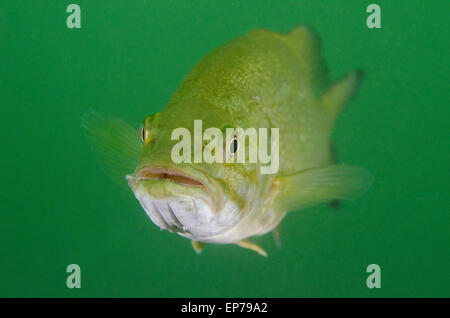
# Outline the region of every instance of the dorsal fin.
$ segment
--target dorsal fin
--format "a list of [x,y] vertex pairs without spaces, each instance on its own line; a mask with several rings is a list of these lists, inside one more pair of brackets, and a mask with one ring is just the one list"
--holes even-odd
[[349,99],[353,96],[357,89],[362,79],[363,75],[362,71],[353,71],[343,78],[332,85],[322,96],[320,100],[321,103],[325,109],[331,116],[332,119],[334,120],[344,106],[348,103]]
[[292,48],[293,52],[297,55],[309,81],[315,93],[320,94],[328,87],[329,83],[328,72],[326,64],[321,54],[321,47],[319,38],[311,28],[306,26],[301,26],[295,28],[284,37],[287,44]]

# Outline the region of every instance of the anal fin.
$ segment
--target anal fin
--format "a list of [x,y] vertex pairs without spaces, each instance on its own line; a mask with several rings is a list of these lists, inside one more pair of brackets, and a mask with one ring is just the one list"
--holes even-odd
[[277,227],[272,230],[274,231],[272,231],[275,244],[279,249],[281,246],[280,228],[280,225],[277,226]]

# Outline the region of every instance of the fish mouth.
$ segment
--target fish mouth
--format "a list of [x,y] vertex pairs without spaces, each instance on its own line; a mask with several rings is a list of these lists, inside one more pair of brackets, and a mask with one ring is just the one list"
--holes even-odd
[[[181,170],[164,166],[149,165],[137,169],[133,175],[127,175],[127,180],[137,199],[153,223],[162,229],[170,231],[191,239],[204,241],[229,229],[236,222],[234,211],[238,209],[227,196],[220,191],[220,187],[215,180],[202,171],[189,167],[185,170]],[[168,187],[168,182],[172,182],[178,186]]]
[[[216,208],[216,199],[211,190],[206,176],[199,175],[195,177],[190,174],[180,170],[162,166],[146,166],[139,169],[132,175],[127,176],[129,184],[138,200],[152,221],[161,228],[188,237],[197,237],[209,234],[210,230],[206,225],[214,220]],[[158,185],[151,182],[147,187],[145,182],[156,181],[173,182],[180,186],[192,188],[192,191],[187,190],[185,193],[182,188],[167,189],[164,184]]]
[[149,180],[154,179],[165,180],[169,180],[182,185],[190,186],[194,186],[205,187],[205,185],[197,179],[187,174],[172,168],[151,166],[152,167],[145,167],[138,170],[135,176],[138,180]]

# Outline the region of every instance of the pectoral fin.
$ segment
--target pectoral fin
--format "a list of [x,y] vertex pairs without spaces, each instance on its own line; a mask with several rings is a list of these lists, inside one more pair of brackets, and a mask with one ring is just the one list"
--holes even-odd
[[274,207],[279,211],[288,211],[297,210],[319,203],[330,202],[334,200],[346,200],[354,198],[366,191],[372,183],[372,177],[365,169],[342,165],[330,165],[319,168],[314,168],[288,175],[277,177],[274,182],[279,191],[274,203]]
[[83,115],[82,124],[85,130],[87,137],[94,147],[96,152],[108,175],[115,181],[124,186],[127,186],[126,178],[126,174],[133,172],[138,162],[139,157],[142,151],[142,145],[139,139],[137,130],[120,119],[111,117],[95,112],[90,112]]
[[267,253],[258,245],[247,239],[246,240],[242,240],[235,243],[236,244],[241,247],[246,248],[252,250],[256,252],[262,256],[267,257]]

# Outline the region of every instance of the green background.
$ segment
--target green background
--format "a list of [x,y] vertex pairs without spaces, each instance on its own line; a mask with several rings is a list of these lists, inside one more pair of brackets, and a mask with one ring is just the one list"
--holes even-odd
[[[82,29],[66,28],[66,8],[70,1],[0,1],[1,190],[0,195],[0,297],[399,297],[450,297],[449,114],[449,1],[376,1],[381,7],[382,29],[366,28],[366,8],[372,1],[111,1],[75,1],[81,7]],[[367,168],[376,178],[371,190],[358,200],[346,203],[336,210],[324,205],[289,214],[281,224],[282,247],[278,250],[271,234],[257,239],[270,255],[266,259],[253,252],[230,245],[209,245],[199,257],[194,253],[188,240],[160,230],[152,223],[129,190],[123,191],[105,176],[84,136],[81,126],[81,114],[93,109],[120,117],[137,126],[146,115],[162,109],[192,66],[214,48],[255,28],[265,28],[285,33],[298,24],[311,24],[320,35],[332,78],[336,79],[355,68],[365,70],[366,77],[357,96],[339,117],[333,138],[338,150],[339,161]],[[66,266],[73,263],[81,265],[82,289],[66,288]],[[366,267],[373,262],[381,266],[381,289],[368,289]]]

